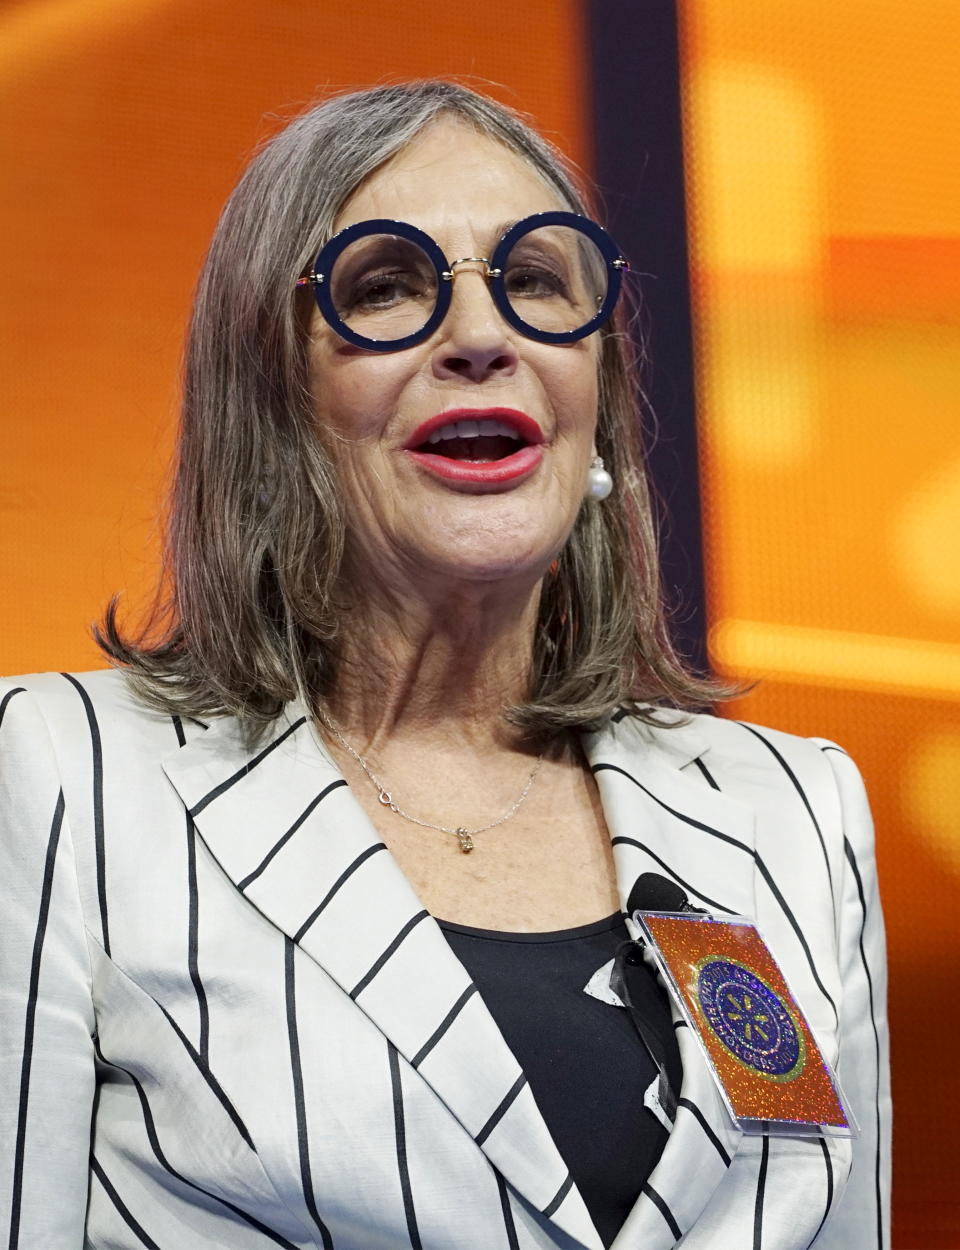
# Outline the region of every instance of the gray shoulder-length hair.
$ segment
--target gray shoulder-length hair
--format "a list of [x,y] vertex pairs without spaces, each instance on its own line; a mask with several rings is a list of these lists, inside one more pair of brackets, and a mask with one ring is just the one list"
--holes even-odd
[[[305,322],[293,286],[331,234],[339,211],[363,180],[441,115],[454,115],[523,157],[573,212],[589,212],[587,197],[559,153],[512,111],[459,84],[430,80],[374,88],[333,98],[298,117],[258,152],[225,206],[201,274],[188,340],[179,449],[162,590],[144,627],[135,636],[120,629],[115,598],[95,636],[111,660],[125,666],[130,683],[152,706],[185,716],[237,715],[255,732],[295,696],[317,711],[337,683],[339,638],[349,619],[343,562],[345,522],[333,465],[317,432],[308,381]],[[614,479],[614,492],[603,505],[586,504],[541,591],[526,703],[505,710],[510,720],[535,738],[603,723],[619,704],[649,716],[646,705],[703,706],[724,692],[686,669],[671,645],[661,600],[655,529],[643,464],[639,389],[622,311],[602,333],[597,447]]]

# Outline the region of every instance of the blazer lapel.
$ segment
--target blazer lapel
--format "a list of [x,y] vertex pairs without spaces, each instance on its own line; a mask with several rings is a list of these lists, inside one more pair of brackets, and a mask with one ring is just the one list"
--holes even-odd
[[522,1071],[464,969],[318,741],[308,718],[292,704],[269,737],[251,749],[230,719],[221,720],[163,764],[210,852],[249,902],[321,966],[430,1085],[510,1185],[531,1204],[589,1250],[602,1250],[595,1228],[544,1123]]
[[[626,913],[629,892],[641,872],[657,872],[681,884],[693,904],[712,911],[754,915],[754,815],[751,808],[709,788],[706,783],[681,771],[708,749],[693,727],[651,728],[630,717],[605,732],[585,737],[585,750],[598,785],[612,842],[622,907]],[[696,1221],[725,1174],[743,1138],[727,1114],[695,1037],[670,999],[684,1071],[677,1118],[663,1153],[614,1244],[614,1250],[643,1246],[645,1250],[668,1250]]]
[[656,872],[680,883],[694,905],[719,913],[755,915],[755,816],[752,808],[717,791],[681,770],[707,752],[707,745],[694,727],[659,728],[628,718],[605,732],[584,737],[584,747],[598,786],[612,843],[624,911],[631,888],[640,872]]

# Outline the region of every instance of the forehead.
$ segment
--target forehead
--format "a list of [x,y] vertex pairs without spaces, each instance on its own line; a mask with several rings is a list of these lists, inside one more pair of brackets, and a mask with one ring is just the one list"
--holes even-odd
[[533,166],[503,144],[452,118],[437,120],[365,180],[345,204],[335,223],[336,231],[359,221],[382,217],[406,221],[430,233],[444,247],[489,240],[489,235],[511,222],[537,212],[568,207]]

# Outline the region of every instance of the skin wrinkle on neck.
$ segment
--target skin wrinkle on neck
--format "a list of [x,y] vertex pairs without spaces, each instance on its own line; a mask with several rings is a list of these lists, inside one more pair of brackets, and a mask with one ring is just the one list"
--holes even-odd
[[460,739],[478,744],[517,740],[517,735],[503,719],[503,707],[526,696],[539,598],[539,582],[532,590],[520,584],[508,590],[503,584],[466,583],[456,588],[437,586],[439,594],[426,596],[424,587],[408,583],[407,595],[401,596],[382,583],[350,613],[357,624],[345,640],[338,685],[329,705],[336,720],[358,737],[352,744],[363,753],[379,750],[390,736],[420,736],[425,730],[455,732]]

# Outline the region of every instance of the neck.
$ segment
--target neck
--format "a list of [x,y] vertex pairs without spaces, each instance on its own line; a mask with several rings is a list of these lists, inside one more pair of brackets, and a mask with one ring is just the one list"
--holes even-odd
[[339,660],[337,685],[328,704],[331,713],[358,750],[375,752],[397,737],[410,741],[455,730],[458,739],[475,747],[516,747],[520,735],[503,718],[503,708],[523,700],[528,690],[540,587],[492,588],[471,584],[446,590],[434,598],[405,595],[403,602],[381,595],[357,605],[351,613],[352,625]]

